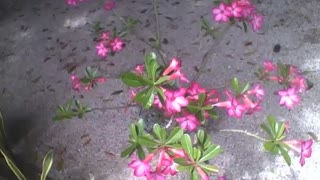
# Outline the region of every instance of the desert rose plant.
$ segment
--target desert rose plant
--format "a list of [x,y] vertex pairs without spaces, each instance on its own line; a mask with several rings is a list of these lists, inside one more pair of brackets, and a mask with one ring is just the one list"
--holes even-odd
[[[138,65],[130,71],[121,73],[121,81],[130,88],[130,105],[137,106],[143,109],[161,111],[164,122],[155,123],[151,131],[146,130],[145,119],[140,118],[130,125],[130,133],[127,147],[120,155],[131,159],[128,167],[132,169],[135,176],[159,180],[165,179],[169,176],[174,176],[180,172],[184,171],[189,173],[191,179],[209,179],[211,174],[219,175],[218,180],[227,179],[221,172],[219,167],[208,163],[223,152],[222,146],[213,143],[206,129],[208,122],[218,117],[217,109],[221,108],[225,110],[227,116],[239,119],[263,110],[261,104],[264,100],[266,82],[277,83],[281,88],[274,94],[279,96],[279,105],[291,109],[297,104],[301,102],[300,94],[311,88],[312,84],[296,66],[280,63],[275,64],[270,60],[265,60],[256,73],[257,81],[243,82],[236,77],[231,77],[227,86],[216,88],[207,89],[200,86],[196,79],[190,80],[183,73],[182,61],[177,57],[168,58],[162,49],[161,44],[159,26],[159,15],[157,9],[157,1],[153,0],[156,24],[156,33],[154,43],[145,42],[157,52],[145,53],[144,63]],[[307,158],[311,157],[314,139],[300,140],[287,140],[286,135],[289,131],[289,123],[278,121],[276,117],[266,116],[266,121],[261,124],[261,128],[265,133],[264,138],[257,134],[238,129],[224,129],[219,132],[240,133],[263,142],[264,149],[274,155],[281,154],[288,165],[292,164],[288,152],[293,151],[300,155],[300,163],[302,167],[305,163]],[[214,38],[226,32],[219,28],[219,23],[227,23],[228,27],[235,26],[241,27],[246,33],[249,24],[253,32],[259,31],[263,25],[264,18],[250,0],[227,0],[215,2],[216,6],[212,7],[212,20],[217,23],[217,27],[212,26],[209,20],[201,18],[201,28],[204,32],[204,36],[210,35]],[[131,34],[142,40],[131,30],[140,22],[130,17],[122,17],[113,12],[114,16],[120,20],[123,26],[119,31],[115,28],[105,31],[99,22],[92,26],[92,32],[97,55],[103,59],[125,50],[125,36]],[[85,77],[71,76],[72,88],[76,91],[89,91],[100,83],[106,82],[107,78],[100,76],[96,69],[88,67],[85,72]],[[82,117],[87,113],[94,110],[82,104],[77,99],[74,104],[71,100],[64,106],[58,106],[55,120],[70,119],[74,117]],[[116,1],[107,0],[103,8],[110,13],[116,6]],[[67,4],[76,6],[83,0],[66,0]]]

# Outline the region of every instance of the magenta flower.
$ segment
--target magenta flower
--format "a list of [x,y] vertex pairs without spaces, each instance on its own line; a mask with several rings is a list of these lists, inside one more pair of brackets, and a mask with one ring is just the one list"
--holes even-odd
[[66,3],[69,5],[73,6],[77,6],[78,2],[77,0],[66,0]]
[[163,106],[158,96],[156,95],[155,94],[154,99],[153,106],[157,107],[158,109],[162,109],[163,107]]
[[200,87],[198,83],[196,82],[194,82],[187,90],[188,96],[189,94],[188,99],[193,100],[198,100],[200,92],[201,93],[206,93],[206,89]]
[[106,1],[103,7],[104,9],[104,10],[108,11],[113,9],[114,8],[116,4],[115,1],[111,0],[106,0]]
[[261,98],[265,95],[264,90],[261,86],[263,85],[259,84],[255,86],[253,86],[255,87],[247,92],[248,94],[252,94],[256,96],[258,99],[263,99]]
[[167,115],[171,115],[178,112],[181,112],[181,108],[187,106],[189,102],[188,101],[184,96],[186,92],[186,89],[184,88],[180,88],[179,90],[175,91],[166,90],[164,93],[166,98],[165,101],[165,110],[167,114]]
[[106,57],[107,53],[109,52],[108,47],[107,49],[103,42],[99,42],[96,46],[97,54],[102,57]]
[[242,16],[242,9],[243,9],[238,2],[234,1],[236,2],[232,2],[230,6],[228,7],[227,8],[232,16],[237,18]]
[[101,35],[100,39],[104,41],[109,41],[111,36],[111,34],[108,30],[107,32],[103,32]]
[[279,90],[277,94],[281,96],[279,104],[281,105],[285,105],[289,109],[293,108],[294,105],[300,102],[300,99],[295,88],[289,88],[291,89],[283,90]]
[[142,75],[144,71],[145,67],[143,64],[142,65],[138,65],[136,66],[135,71],[138,75]]
[[219,177],[218,175],[217,180],[227,180],[226,176],[224,175],[220,176]]
[[282,142],[291,147],[289,148],[295,151],[300,154],[300,162],[301,166],[304,166],[305,162],[305,158],[310,158],[312,153],[312,149],[313,141],[314,140],[310,139],[305,141],[299,140],[284,141]]
[[231,16],[231,12],[229,11],[229,7],[227,6],[223,3],[222,3],[217,7],[212,9],[212,13],[214,17],[214,20],[218,22],[227,22]]
[[307,89],[307,85],[306,80],[303,76],[298,76],[300,75],[296,76],[293,80],[290,81],[290,85],[291,87],[296,89],[299,92],[303,92]]
[[82,84],[78,76],[74,75],[71,76],[72,84],[72,89],[76,91],[80,91],[82,86]]
[[170,80],[179,79],[180,81],[187,82],[188,84],[189,81],[185,76],[183,73],[182,74],[179,68],[178,70],[173,73],[170,75],[169,76],[168,80]]
[[259,31],[262,27],[264,19],[262,15],[256,13],[256,14],[253,15],[251,21],[250,19],[250,24],[254,32]]
[[235,99],[234,98],[231,102],[231,107],[227,109],[227,112],[230,117],[242,118],[243,113],[246,111],[246,108]]
[[123,49],[125,45],[121,39],[117,37],[115,38],[113,38],[115,39],[111,41],[110,44],[111,47],[113,52],[119,52]]
[[274,65],[272,61],[267,60],[263,62],[264,66],[264,72],[269,73],[267,72],[276,71],[277,70],[277,66],[275,64]]
[[161,172],[156,172],[158,171],[154,172],[151,172],[151,176],[150,180],[152,179],[153,180],[166,180],[165,174],[164,176]]
[[185,112],[184,116],[176,118],[175,119],[179,124],[180,127],[185,130],[191,132],[195,130],[199,127],[200,123],[196,116],[192,114],[186,113]]
[[181,67],[181,60],[174,58],[173,58],[170,63],[166,70],[161,74],[164,76],[165,76],[173,72],[174,71],[176,71],[180,69]]
[[132,159],[133,159],[128,165],[130,168],[134,169],[134,175],[137,177],[141,177],[145,176],[147,179],[151,179],[151,168],[150,164],[149,164],[152,159],[154,155],[155,154],[149,154],[144,160],[140,160],[134,155],[132,155]]

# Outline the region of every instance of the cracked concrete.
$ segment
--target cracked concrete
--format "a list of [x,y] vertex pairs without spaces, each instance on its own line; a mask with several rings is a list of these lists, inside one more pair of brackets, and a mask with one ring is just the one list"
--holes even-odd
[[[110,12],[105,12],[101,7],[103,1],[91,1],[80,4],[77,8],[68,7],[63,1],[35,0],[2,2],[0,12],[0,92],[0,108],[5,118],[10,143],[17,157],[18,164],[26,172],[33,172],[40,169],[41,159],[49,149],[54,148],[55,160],[54,167],[50,175],[52,179],[67,179],[74,180],[89,179],[89,173],[93,174],[98,180],[116,180],[139,179],[133,177],[131,170],[127,168],[128,161],[119,157],[121,151],[126,145],[129,124],[137,119],[138,109],[134,108],[92,112],[84,118],[61,122],[52,122],[56,106],[65,103],[67,99],[82,96],[71,91],[69,77],[71,72],[81,74],[87,65],[99,67],[104,76],[109,77],[107,82],[88,93],[84,93],[82,102],[92,107],[112,107],[125,105],[129,96],[127,90],[118,78],[120,73],[130,69],[143,62],[143,53],[152,50],[141,41],[137,40],[135,36],[129,35],[127,45],[124,51],[103,61],[95,55],[94,44],[89,32],[89,23],[100,21],[109,28],[114,25],[120,25]],[[209,128],[215,143],[222,145],[226,152],[212,162],[224,168],[229,179],[250,180],[320,180],[320,148],[318,143],[313,146],[313,159],[308,159],[305,167],[300,167],[296,155],[290,169],[281,157],[275,157],[263,152],[261,143],[240,135],[227,133],[217,133],[216,129],[234,128],[257,132],[259,125],[269,113],[291,123],[290,138],[310,138],[306,133],[310,131],[320,135],[319,91],[320,55],[319,14],[320,4],[319,0],[267,0],[258,2],[257,7],[263,13],[266,22],[262,31],[258,33],[245,33],[236,27],[231,28],[219,45],[206,65],[207,73],[200,76],[199,81],[202,86],[209,88],[221,86],[232,76],[237,76],[242,80],[254,80],[253,73],[265,58],[277,62],[290,63],[312,72],[307,76],[316,85],[302,96],[302,102],[294,109],[290,111],[278,106],[278,98],[271,94],[276,90],[274,86],[267,86],[267,96],[263,105],[264,111],[238,121],[222,114],[219,121],[211,123]],[[158,2],[162,37],[168,39],[168,44],[163,46],[168,58],[176,56],[183,60],[183,69],[190,79],[195,75],[194,67],[200,65],[202,57],[208,50],[213,42],[207,38],[203,38],[199,25],[201,15],[211,20],[210,12],[213,2],[205,0],[168,0]],[[118,0],[115,11],[120,15],[125,16],[129,15],[142,21],[136,32],[140,37],[151,38],[154,32],[154,19],[151,2],[139,0]],[[277,44],[282,45],[279,53],[273,53],[273,47]],[[119,95],[110,95],[116,90],[126,90]],[[35,179],[36,174],[29,173],[30,179]],[[12,176],[0,175],[5,179],[12,179]],[[246,42],[252,42],[251,46],[245,46]],[[181,176],[173,179],[188,179]]]

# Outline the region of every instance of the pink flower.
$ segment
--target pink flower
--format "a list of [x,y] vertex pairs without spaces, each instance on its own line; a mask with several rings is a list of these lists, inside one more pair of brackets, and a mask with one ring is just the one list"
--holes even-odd
[[111,0],[108,0],[104,3],[106,4],[102,7],[107,11],[112,10],[115,6],[116,5],[115,1]]
[[170,63],[166,70],[161,74],[164,76],[165,76],[171,73],[171,72],[179,70],[181,67],[181,60],[174,58],[173,58]]
[[229,9],[228,6],[227,6],[223,3],[222,3],[217,7],[212,9],[212,13],[214,17],[214,20],[218,22],[227,22],[229,19],[231,15],[231,12],[227,9]]
[[196,168],[196,169],[202,180],[209,180],[209,178],[206,172],[202,170],[198,165]]
[[299,153],[300,153],[300,162],[301,166],[304,166],[305,162],[305,158],[310,158],[312,153],[312,149],[313,141],[314,140],[310,139],[306,141],[299,140],[283,141],[283,143],[287,144],[290,148],[291,149]]
[[188,99],[194,100],[198,100],[200,92],[201,93],[206,93],[206,89],[202,88],[201,88],[197,82],[194,82],[187,90],[188,96],[189,94]]
[[234,98],[231,102],[231,107],[227,109],[227,112],[230,117],[242,118],[242,116],[246,109],[243,105],[239,104],[239,102],[235,99]]
[[119,52],[123,49],[125,45],[121,39],[117,37],[115,38],[114,39],[114,40],[110,42],[110,46],[111,46],[113,52]]
[[156,95],[155,94],[154,99],[153,106],[157,107],[158,109],[162,109],[163,107],[163,106],[158,96]]
[[108,32],[103,32],[101,35],[100,39],[104,41],[109,41],[111,36],[111,34],[108,30]]
[[306,80],[303,76],[297,76],[292,80],[290,82],[291,87],[296,89],[299,92],[303,92],[307,89],[307,85]]
[[289,109],[293,108],[294,105],[300,102],[300,99],[298,95],[297,96],[297,91],[293,88],[289,88],[291,89],[283,90],[279,90],[277,94],[281,96],[279,104],[281,105],[285,105]]
[[77,6],[78,2],[77,0],[66,0],[66,3],[69,5],[73,6]]
[[230,6],[228,7],[227,8],[233,17],[241,17],[242,15],[242,9],[243,9],[238,2],[232,2]]
[[135,71],[138,75],[142,75],[144,71],[145,66],[143,64],[141,65],[137,65],[135,69]]
[[164,93],[166,98],[165,101],[165,110],[167,114],[167,115],[171,115],[177,112],[181,112],[181,108],[187,106],[189,102],[188,101],[184,96],[186,89],[184,88],[180,88],[179,90],[175,91],[166,90]]
[[131,168],[134,169],[134,174],[136,177],[140,177],[144,176],[148,178],[146,179],[151,179],[151,168],[150,164],[149,164],[152,159],[154,155],[155,154],[149,154],[144,160],[140,160],[134,155],[132,155],[132,159],[134,159],[127,165]]
[[263,24],[264,19],[262,15],[258,14],[254,14],[252,17],[251,21],[250,19],[250,24],[254,32],[255,32],[261,29]]
[[189,81],[185,76],[183,73],[182,74],[179,68],[178,70],[173,73],[169,76],[168,80],[173,80],[178,78],[180,80],[185,82],[189,82]]
[[78,76],[74,75],[71,76],[72,84],[72,89],[76,91],[80,91],[80,90],[82,86],[82,84]]
[[265,95],[264,90],[261,86],[263,85],[259,84],[255,86],[253,86],[255,87],[247,92],[248,94],[252,94],[256,96],[258,99],[263,99],[261,98]]
[[263,65],[264,63],[264,71],[267,73],[272,71],[276,71],[277,70],[277,66],[270,61],[266,60],[267,61],[264,61]]
[[155,171],[157,172],[153,172],[152,171],[150,180],[152,179],[153,180],[166,180],[165,174],[164,176],[161,172],[159,172]]
[[227,180],[226,176],[224,175],[220,176],[219,177],[218,175],[217,180]]
[[109,51],[105,46],[103,42],[99,42],[96,46],[97,54],[101,56],[102,57],[106,57],[106,56]]
[[180,127],[185,130],[191,132],[197,129],[200,124],[200,123],[196,116],[192,114],[186,113],[185,113],[183,117],[181,117],[175,118],[177,122],[178,122]]

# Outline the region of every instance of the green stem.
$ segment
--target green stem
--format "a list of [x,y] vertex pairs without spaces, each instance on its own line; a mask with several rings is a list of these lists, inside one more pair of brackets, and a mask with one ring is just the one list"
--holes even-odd
[[158,55],[159,53],[161,60],[162,58],[163,65],[166,66],[167,64],[167,63],[165,59],[164,54],[162,54],[163,50],[162,51],[162,46],[161,39],[160,30],[159,15],[157,5],[157,0],[153,0],[152,3],[153,3],[153,7],[155,16],[156,24],[156,45],[155,50],[156,48]]
[[220,130],[220,132],[230,132],[241,133],[251,137],[253,137],[264,142],[269,142],[270,140],[265,139],[256,134],[251,133],[246,131],[247,130],[232,129],[222,129],[224,130]]

